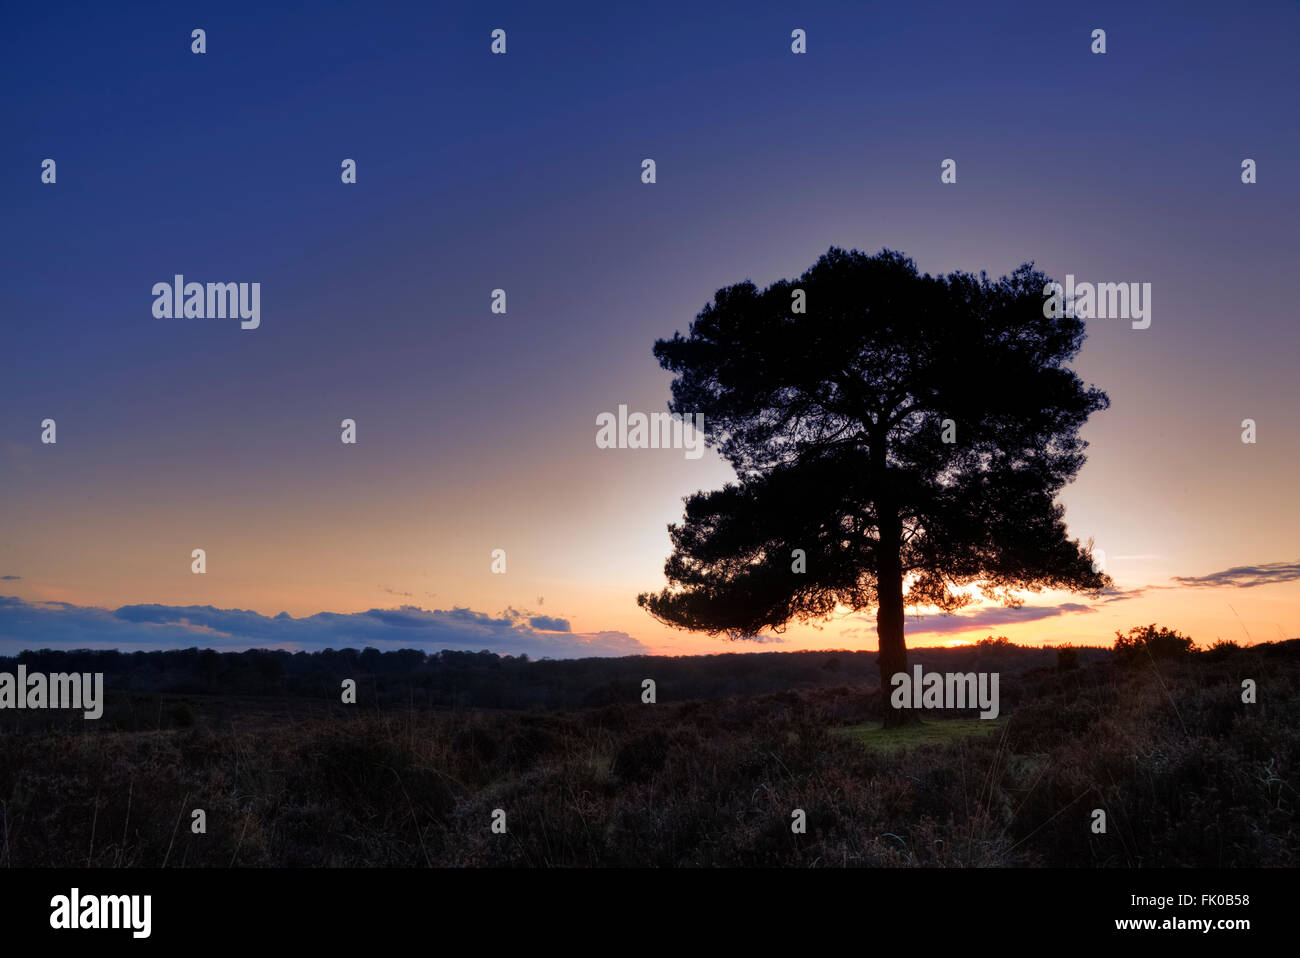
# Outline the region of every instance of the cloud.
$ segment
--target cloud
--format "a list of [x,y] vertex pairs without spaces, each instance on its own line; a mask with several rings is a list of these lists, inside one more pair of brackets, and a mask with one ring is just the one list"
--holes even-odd
[[1128,600],[1141,597],[1150,589],[1160,587],[1150,586],[1145,586],[1132,589],[1120,589],[1116,588],[1106,589],[1101,592],[1101,598],[1097,600],[1104,604]]
[[1173,577],[1175,581],[1184,586],[1193,587],[1225,587],[1250,588],[1258,586],[1294,581],[1300,578],[1300,562],[1278,562],[1274,563],[1235,567],[1201,576],[1189,576]]
[[620,631],[572,633],[566,620],[538,617],[525,621],[505,613],[498,617],[464,608],[428,610],[411,605],[353,613],[322,612],[297,619],[283,612],[271,617],[254,611],[203,606],[129,605],[114,610],[55,602],[30,602],[0,595],[0,653],[43,648],[184,648],[193,646],[232,649],[273,646],[293,650],[374,646],[379,649],[416,648],[428,651],[485,649],[503,654],[558,658],[644,654],[649,651],[640,641]]
[[1096,613],[1096,609],[1088,604],[1068,602],[1053,606],[990,607],[965,614],[927,616],[916,619],[909,618],[907,622],[907,634],[942,634],[994,627],[1033,621],[1074,613],[1081,614]]
[[571,632],[570,623],[565,619],[538,615],[530,618],[528,622],[531,627],[538,630],[560,632]]

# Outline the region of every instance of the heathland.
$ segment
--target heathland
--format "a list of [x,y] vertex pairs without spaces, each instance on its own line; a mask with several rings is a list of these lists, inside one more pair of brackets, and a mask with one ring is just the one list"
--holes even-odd
[[[354,650],[316,652],[29,652],[0,662],[0,671],[104,672],[104,717],[49,711],[0,711],[0,866],[1064,866],[1294,866],[1299,848],[1296,781],[1300,771],[1300,640],[1197,649],[1150,629],[1106,648],[1036,649],[992,640],[964,648],[913,650],[909,660],[933,672],[997,671],[1001,678],[999,719],[978,720],[976,710],[924,714],[921,726],[881,731],[882,701],[874,652],[817,652],[537,661],[485,653]],[[343,704],[340,687],[347,678],[356,682],[356,704]],[[646,678],[655,680],[656,702],[641,701]]]

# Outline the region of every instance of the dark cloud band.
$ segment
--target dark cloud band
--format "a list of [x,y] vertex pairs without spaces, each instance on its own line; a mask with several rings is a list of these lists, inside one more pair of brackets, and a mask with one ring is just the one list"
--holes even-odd
[[0,651],[15,652],[24,649],[84,647],[146,648],[194,646],[220,648],[272,647],[309,650],[330,647],[418,648],[428,651],[485,649],[503,654],[559,658],[645,654],[648,650],[640,641],[622,632],[573,633],[567,620],[542,616],[524,620],[512,611],[497,617],[465,608],[428,610],[412,606],[344,614],[323,612],[297,619],[283,612],[271,617],[253,611],[205,606],[129,605],[114,610],[50,602],[30,602],[0,595]]
[[1193,587],[1224,587],[1249,588],[1265,585],[1295,581],[1300,578],[1300,562],[1279,562],[1235,567],[1201,576],[1174,577],[1174,581],[1184,586]]

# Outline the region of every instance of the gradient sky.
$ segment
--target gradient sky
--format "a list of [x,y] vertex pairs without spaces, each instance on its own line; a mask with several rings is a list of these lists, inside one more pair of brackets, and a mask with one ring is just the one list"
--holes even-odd
[[[1062,497],[1072,535],[1096,541],[1121,592],[1102,601],[1044,592],[1019,609],[908,617],[909,644],[948,643],[1001,634],[1021,642],[1110,643],[1114,630],[1155,621],[1207,641],[1300,635],[1300,516],[1294,506],[1300,463],[1300,331],[1295,305],[1300,7],[1295,4],[1037,4],[627,5],[315,5],[289,13],[230,3],[14,8],[0,42],[0,223],[0,648],[109,644],[428,645],[551,654],[718,651],[726,642],[664,628],[635,605],[637,592],[658,589],[682,497],[732,477],[715,453],[689,461],[680,450],[597,450],[597,413],[665,410],[670,379],[650,354],[654,340],[685,329],[719,286],[798,276],[830,246],[907,252],[923,271],[1007,273],[1028,260],[1055,278],[1153,284],[1151,328],[1095,319],[1075,369],[1113,401],[1085,427],[1090,460]],[[237,320],[155,319],[151,286],[178,273],[195,282],[261,282],[261,328],[241,331]],[[782,648],[875,647],[873,615],[786,632]],[[494,27],[508,30],[507,56],[489,54]],[[339,183],[343,157],[358,161],[358,184]],[[940,161],[957,159],[958,184],[940,184]],[[338,441],[345,417],[358,421],[358,445]],[[808,54],[789,52],[794,27],[808,31]],[[58,444],[40,444],[40,422],[57,420]],[[208,574],[192,575],[190,551],[207,550]],[[1244,157],[1258,161],[1258,184],[1240,183]],[[190,53],[192,28],[207,30],[207,54]],[[658,183],[640,183],[642,158],[656,159]],[[495,287],[507,289],[507,315],[489,311]],[[1241,443],[1242,419],[1257,420],[1258,444]],[[44,158],[57,160],[58,183],[39,182]],[[508,574],[490,573],[495,548],[507,550]],[[1089,52],[1096,27],[1107,30],[1107,54]]]

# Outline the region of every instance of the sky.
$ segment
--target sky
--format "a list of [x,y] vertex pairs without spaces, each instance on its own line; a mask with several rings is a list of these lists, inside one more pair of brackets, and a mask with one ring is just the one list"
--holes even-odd
[[[450,647],[539,655],[678,654],[759,649],[661,626],[635,604],[638,592],[658,591],[683,497],[734,477],[714,451],[596,448],[596,416],[618,410],[665,411],[671,378],[651,355],[654,341],[685,330],[718,288],[748,279],[761,287],[802,274],[829,247],[902,250],[924,271],[1006,274],[1028,260],[1057,280],[1151,283],[1151,327],[1095,319],[1073,368],[1112,399],[1084,428],[1089,460],[1061,497],[1071,534],[1102,552],[1117,591],[1097,599],[1051,592],[954,616],[909,612],[908,645],[952,644],[1000,634],[1027,644],[1110,644],[1116,631],[1156,621],[1205,643],[1300,636],[1300,513],[1293,507],[1300,456],[1300,329],[1295,308],[1300,6],[1266,1],[1229,16],[1211,4],[844,4],[338,5],[275,12],[257,4],[28,5],[7,12],[0,54],[0,524],[0,652],[43,647]],[[155,317],[153,287],[179,274],[191,282],[259,282],[261,321]],[[820,628],[795,625],[763,649],[875,648],[874,614],[848,612]],[[957,183],[940,183],[940,164],[956,159]],[[506,55],[490,52],[495,28],[506,30]],[[794,29],[806,30],[807,54],[791,53]],[[356,444],[339,441],[345,418],[356,421]],[[193,29],[206,30],[206,53],[191,53]],[[1256,161],[1257,183],[1241,182],[1244,158]],[[356,160],[356,183],[341,182],[343,159]],[[195,548],[206,550],[206,573],[190,571]],[[492,290],[506,290],[506,313],[492,312]],[[1106,53],[1091,53],[1095,28],[1106,30]],[[641,182],[644,158],[656,160],[656,182]],[[1256,420],[1256,443],[1241,442],[1245,418]],[[41,182],[44,159],[56,160],[56,182]],[[56,443],[42,443],[43,420],[56,421]]]

